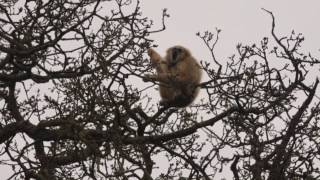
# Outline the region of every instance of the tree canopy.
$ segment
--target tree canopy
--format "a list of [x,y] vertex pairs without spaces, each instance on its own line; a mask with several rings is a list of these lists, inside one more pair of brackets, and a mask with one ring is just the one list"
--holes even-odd
[[146,50],[156,44],[149,36],[154,33],[160,33],[165,30],[165,19],[169,16],[164,9],[162,13],[162,28],[154,29],[152,20],[144,16],[139,7],[139,1],[123,0],[82,0],[76,1],[0,0],[0,163],[1,167],[8,166],[12,169],[9,179],[27,179],[47,180],[70,179],[141,179],[145,180],[196,179],[215,179],[216,174],[224,171],[233,173],[234,179],[278,180],[283,179],[320,179],[319,165],[320,135],[318,83],[319,60],[301,48],[304,38],[302,34],[294,32],[286,36],[279,36],[276,31],[275,18],[271,12],[264,10],[271,18],[270,37],[263,37],[260,42],[249,45],[239,44],[234,55],[228,58],[217,57],[215,47],[219,40],[220,29],[213,32],[196,33],[208,50],[208,59],[201,61],[205,78],[201,84],[201,97],[192,105],[186,108],[161,107],[150,93],[155,90],[158,82],[146,83],[142,81],[144,75],[154,72],[146,55]]

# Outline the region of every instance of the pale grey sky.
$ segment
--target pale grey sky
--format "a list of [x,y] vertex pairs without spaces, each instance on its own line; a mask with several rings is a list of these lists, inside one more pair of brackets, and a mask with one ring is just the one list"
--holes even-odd
[[[157,50],[164,55],[164,50],[173,45],[180,44],[185,46],[191,49],[194,56],[201,60],[209,60],[209,53],[204,47],[204,45],[195,34],[199,31],[202,32],[208,30],[214,31],[216,27],[222,30],[219,43],[216,48],[217,56],[220,61],[224,60],[235,52],[235,47],[238,42],[242,42],[251,44],[259,41],[265,36],[270,36],[271,20],[270,16],[260,9],[264,8],[273,12],[276,18],[276,32],[280,35],[288,35],[293,29],[304,34],[306,39],[304,45],[305,49],[309,50],[316,56],[320,54],[318,50],[320,47],[320,38],[319,34],[320,30],[320,0],[221,0],[142,0],[141,4],[144,15],[149,17],[155,21],[155,28],[161,26],[161,15],[162,9],[167,8],[170,16],[166,21],[167,30],[151,36],[159,46]],[[8,172],[10,172],[10,167],[0,166],[1,179],[8,176]]]
[[194,55],[200,58],[207,58],[203,51],[204,47],[200,40],[194,34],[199,31],[202,32],[206,30],[210,30],[214,31],[215,27],[222,29],[220,40],[216,50],[219,58],[225,58],[235,52],[235,46],[238,42],[251,43],[257,42],[265,36],[270,36],[271,20],[269,15],[260,9],[263,8],[267,9],[273,12],[276,18],[276,32],[281,35],[288,35],[293,29],[304,34],[306,39],[305,47],[313,51],[318,50],[320,46],[320,26],[319,22],[320,16],[320,0],[309,0],[305,1],[299,0],[196,0],[146,0],[141,2],[143,13],[147,16],[155,20],[157,26],[160,26],[161,9],[167,8],[170,15],[166,22],[167,29],[165,31],[152,36],[159,46],[158,50],[163,52],[169,46],[177,44],[181,44],[191,48]]
[[[198,31],[202,32],[208,30],[214,32],[215,28],[221,29],[220,39],[216,49],[216,56],[220,62],[227,61],[227,58],[236,52],[235,47],[240,42],[247,44],[257,43],[264,37],[271,37],[271,16],[261,9],[261,7],[273,12],[276,19],[276,33],[280,36],[290,35],[292,29],[297,33],[302,33],[305,37],[305,41],[302,48],[311,53],[316,57],[320,57],[319,48],[320,50],[320,21],[320,0],[308,0],[304,1],[300,0],[146,0],[141,2],[143,14],[155,20],[155,27],[161,27],[161,15],[162,9],[167,8],[170,16],[166,21],[166,30],[157,34],[153,34],[151,38],[155,40],[155,44],[160,45],[156,49],[163,55],[168,47],[178,44],[188,47],[198,60],[211,60],[209,52],[199,38],[195,35]],[[215,179],[220,179],[224,177],[230,180],[233,176],[227,167],[222,173],[218,175]]]

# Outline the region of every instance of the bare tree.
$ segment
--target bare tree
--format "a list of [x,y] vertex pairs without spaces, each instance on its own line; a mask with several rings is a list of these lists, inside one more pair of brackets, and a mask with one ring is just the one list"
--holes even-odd
[[[315,67],[320,61],[309,54],[301,53],[300,46],[304,39],[301,34],[293,33],[286,37],[278,37],[275,31],[275,22],[272,12],[267,12],[272,16],[271,38],[263,38],[259,45],[237,45],[237,54],[233,56],[224,64],[216,58],[214,48],[218,41],[220,30],[213,33],[198,34],[212,55],[212,60],[202,62],[202,66],[209,79],[200,85],[205,96],[199,103],[183,109],[159,107],[148,94],[157,83],[142,83],[142,77],[153,70],[145,55],[146,49],[153,45],[149,35],[164,30],[164,19],[168,16],[164,10],[162,16],[162,27],[158,30],[151,29],[153,22],[142,15],[138,2],[128,0],[32,1],[24,1],[7,0],[0,3],[0,103],[0,118],[1,165],[12,166],[12,176],[8,179],[36,179],[43,180],[66,179],[141,179],[145,180],[158,179],[213,179],[218,171],[231,170],[235,179],[316,179],[320,177],[319,168],[319,100],[317,94],[318,79],[310,72],[319,72]],[[158,165],[159,160],[168,163],[164,166]]]

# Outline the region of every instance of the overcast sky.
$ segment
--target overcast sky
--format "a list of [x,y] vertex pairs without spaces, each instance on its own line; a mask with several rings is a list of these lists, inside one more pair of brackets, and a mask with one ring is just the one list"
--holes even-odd
[[[162,55],[165,49],[173,45],[179,44],[188,47],[197,58],[203,60],[209,60],[209,53],[204,47],[204,45],[195,34],[200,31],[201,32],[208,30],[213,31],[217,28],[222,30],[219,43],[216,49],[218,59],[223,60],[235,52],[235,46],[238,42],[249,43],[249,44],[257,42],[266,36],[270,36],[271,22],[271,17],[260,8],[264,8],[273,12],[276,18],[276,32],[280,35],[288,35],[293,29],[297,32],[304,34],[306,40],[304,44],[305,49],[309,50],[319,58],[320,38],[319,34],[320,30],[320,0],[221,0],[141,0],[142,12],[147,16],[155,21],[155,27],[161,27],[161,17],[162,9],[167,8],[170,17],[166,22],[166,31],[151,36],[159,46],[157,49]],[[8,167],[1,166],[0,171],[4,175]]]
[[[216,56],[219,61],[226,61],[228,57],[235,53],[235,47],[240,41],[244,44],[251,44],[259,42],[264,37],[271,37],[271,16],[261,9],[261,7],[273,12],[276,19],[276,34],[283,36],[290,35],[293,29],[297,33],[302,33],[305,37],[305,41],[302,48],[311,53],[316,57],[320,57],[319,48],[320,50],[320,0],[308,0],[304,1],[300,0],[145,0],[141,2],[143,15],[155,20],[155,27],[161,27],[161,15],[162,9],[167,8],[170,16],[166,21],[166,30],[152,36],[158,46],[157,50],[163,55],[168,47],[178,44],[188,47],[192,52],[194,56],[200,60],[206,60],[210,61],[210,56],[209,52],[201,41],[195,34],[198,32],[203,32],[207,30],[214,32],[215,28],[221,29],[220,39],[216,49]],[[229,170],[225,171],[214,179],[219,179],[223,177],[230,179],[233,177]]]
[[158,50],[163,52],[168,47],[176,44],[180,44],[190,48],[195,56],[199,58],[205,58],[209,56],[208,51],[204,50],[203,43],[195,35],[198,31],[202,32],[206,30],[214,31],[216,27],[222,30],[219,44],[216,50],[218,58],[226,58],[235,52],[235,45],[239,42],[247,43],[251,44],[260,40],[265,36],[270,36],[271,22],[271,17],[265,12],[260,9],[264,8],[273,12],[276,18],[276,32],[281,35],[288,35],[293,29],[304,34],[306,39],[304,46],[313,52],[319,53],[317,51],[320,47],[320,38],[319,34],[320,30],[320,0],[308,0],[304,1],[300,0],[146,0],[141,2],[142,8],[144,15],[149,17],[155,20],[158,27],[160,27],[161,10],[167,7],[170,17],[166,22],[167,29],[165,31],[152,36],[159,46]]

